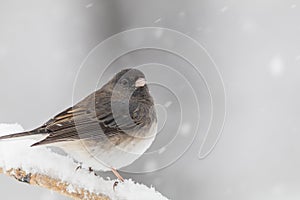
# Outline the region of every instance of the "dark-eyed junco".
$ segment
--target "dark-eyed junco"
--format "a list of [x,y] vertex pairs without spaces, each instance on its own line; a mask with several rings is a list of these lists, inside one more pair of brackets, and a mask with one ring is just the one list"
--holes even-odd
[[144,74],[140,71],[136,69],[124,69],[118,73],[107,83],[100,89],[91,94],[72,107],[71,107],[60,113],[41,126],[31,131],[3,136],[0,139],[6,139],[34,135],[40,135],[45,137],[31,146],[37,146],[44,145],[60,147],[73,158],[84,165],[94,169],[103,171],[112,170],[115,175],[123,182],[123,179],[116,170],[130,164],[142,155],[151,145],[155,137],[157,129],[157,119],[153,99],[150,94],[147,86]]

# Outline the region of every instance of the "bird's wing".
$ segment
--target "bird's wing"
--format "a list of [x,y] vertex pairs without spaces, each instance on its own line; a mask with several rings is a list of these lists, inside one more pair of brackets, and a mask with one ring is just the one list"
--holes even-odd
[[[105,110],[108,98],[109,94],[103,90],[98,91],[98,96],[94,93],[90,95],[72,107],[71,107],[60,113],[48,121],[42,126],[35,130],[36,132],[49,134],[45,139],[34,144],[31,146],[34,146],[53,143],[65,141],[72,141],[85,138],[92,137],[104,137],[103,132],[101,129],[101,121],[99,121],[97,117],[98,113],[103,113],[98,116],[104,117],[106,110]],[[97,108],[95,106],[96,97],[102,100],[97,103]],[[95,110],[98,108],[102,108],[98,111]]]
[[41,127],[37,129],[38,132],[42,132],[50,134],[46,138],[32,145],[33,146],[48,144],[59,142],[68,141],[73,141],[81,139],[107,139],[107,137],[111,137],[116,135],[117,133],[121,133],[134,127],[136,123],[132,121],[130,117],[121,112],[112,112],[111,105],[110,97],[109,93],[104,92],[97,95],[92,94],[74,106],[67,109],[54,117],[47,122]]
[[92,134],[96,134],[95,130],[99,131],[99,124],[97,129],[97,123],[85,115],[86,111],[83,109],[74,109],[72,107],[68,109],[57,115],[42,126],[37,129],[48,133],[49,134],[45,139],[34,144],[31,146],[34,146],[53,143],[67,141],[72,141],[80,139],[81,137],[80,133],[83,132],[85,133],[88,132]]

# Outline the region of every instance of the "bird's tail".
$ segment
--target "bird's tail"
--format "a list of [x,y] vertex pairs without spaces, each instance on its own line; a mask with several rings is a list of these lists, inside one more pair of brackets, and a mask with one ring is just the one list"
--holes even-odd
[[31,136],[38,134],[34,131],[27,131],[25,132],[24,132],[12,134],[1,136],[0,135],[0,140],[11,139],[22,137]]

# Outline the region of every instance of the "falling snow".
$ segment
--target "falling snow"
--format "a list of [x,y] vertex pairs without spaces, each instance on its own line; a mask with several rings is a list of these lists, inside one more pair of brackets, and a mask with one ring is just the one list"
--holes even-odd
[[179,16],[181,17],[185,17],[186,13],[184,11],[180,11],[182,12],[179,12]]
[[229,9],[227,8],[229,7],[225,6],[219,10],[222,12],[225,12]]
[[165,153],[166,147],[163,147],[158,150],[158,154],[162,154],[164,151]]
[[93,3],[89,3],[91,4],[88,4],[84,7],[89,8],[93,6]]
[[182,123],[180,130],[180,134],[183,136],[186,136],[190,133],[191,129],[191,124],[190,124],[186,122],[187,123]]
[[159,18],[158,19],[154,21],[154,23],[158,23],[163,19]]
[[269,69],[272,76],[276,77],[281,75],[283,71],[284,67],[283,62],[281,58],[277,56],[277,57],[272,58],[269,65]]
[[163,105],[167,108],[170,107],[172,105],[172,101],[168,101]]

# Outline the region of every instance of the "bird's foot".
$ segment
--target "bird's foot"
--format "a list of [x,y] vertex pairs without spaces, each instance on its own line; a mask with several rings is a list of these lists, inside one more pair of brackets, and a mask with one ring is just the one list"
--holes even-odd
[[93,167],[89,167],[88,169],[90,173],[94,171],[92,168]]
[[113,185],[113,189],[115,192],[115,189],[119,182],[120,181],[120,182],[124,182],[124,178],[120,175],[116,169],[112,168],[111,169],[114,174],[119,180],[119,181],[115,181]]
[[92,169],[92,167],[89,167],[88,169],[91,174],[93,172],[95,176],[98,176],[95,171],[95,170]]
[[115,181],[113,185],[113,189],[115,192],[115,189],[117,186],[119,182],[117,181]]
[[82,163],[78,163],[80,164],[76,167],[75,171],[79,171],[77,170],[82,169]]

